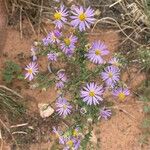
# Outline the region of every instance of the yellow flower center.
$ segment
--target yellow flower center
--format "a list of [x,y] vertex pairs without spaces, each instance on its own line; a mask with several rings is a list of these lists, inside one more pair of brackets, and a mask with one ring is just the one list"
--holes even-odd
[[96,51],[95,49],[95,54],[97,55],[101,55],[101,51],[97,49]]
[[63,109],[67,109],[67,105],[63,105]]
[[59,138],[60,136],[60,134],[58,133],[56,133],[56,137]]
[[54,18],[57,20],[60,20],[62,16],[63,15],[59,12],[57,12],[54,14]]
[[73,131],[73,136],[77,136],[78,135],[78,131],[76,130]]
[[118,67],[119,65],[119,63],[115,62],[114,65]]
[[53,40],[56,40],[56,36],[54,34],[52,37]]
[[111,72],[108,74],[109,78],[112,78],[113,76],[113,74]]
[[32,68],[31,70],[30,68],[28,71],[29,74],[32,74],[33,72]]
[[65,38],[64,41],[67,46],[69,46],[71,42],[69,38]]
[[86,16],[85,13],[81,13],[79,16],[80,21],[85,21],[86,20]]
[[118,96],[120,100],[124,100],[125,99],[125,95],[122,91],[121,94],[120,92]]
[[95,96],[95,92],[94,91],[90,91],[89,94],[89,96],[94,97]]
[[71,148],[73,145],[73,141],[71,140],[70,139],[67,143],[67,145]]

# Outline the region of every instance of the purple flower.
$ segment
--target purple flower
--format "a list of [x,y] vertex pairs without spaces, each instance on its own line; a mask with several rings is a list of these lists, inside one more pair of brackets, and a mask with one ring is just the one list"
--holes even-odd
[[130,95],[130,91],[126,88],[121,88],[123,87],[116,89],[113,91],[113,95],[118,97],[120,99],[118,100],[124,101],[126,97],[126,96]]
[[108,55],[109,52],[105,44],[99,41],[97,41],[93,43],[91,48],[89,50],[87,55],[86,53],[87,58],[92,62],[96,64],[103,64],[104,62],[103,58],[102,57],[102,56],[107,55]]
[[44,46],[48,46],[50,43],[49,38],[46,37],[42,39],[43,44]]
[[89,105],[95,104],[94,105],[100,104],[98,103],[104,100],[102,98],[101,95],[103,94],[103,90],[102,86],[99,86],[95,83],[90,83],[85,86],[87,87],[85,87],[81,90],[80,95],[84,102],[85,102]]
[[51,53],[47,54],[49,62],[50,61],[57,61],[57,53],[53,52],[49,52]]
[[60,81],[59,80],[56,84],[56,88],[59,89],[63,89],[65,85],[64,86],[64,82]]
[[88,28],[90,28],[91,23],[92,24],[94,24],[95,20],[94,15],[94,10],[89,7],[85,10],[84,9],[82,6],[78,7],[77,6],[73,8],[73,11],[71,11],[73,15],[74,16],[69,17],[74,20],[71,21],[71,25],[76,28],[77,26],[81,32],[82,31],[86,30],[86,26]]
[[115,57],[113,58],[108,62],[112,65],[118,67],[120,66],[119,59],[118,59]]
[[58,71],[57,74],[57,80],[64,82],[67,82],[67,77],[65,73],[65,70],[62,70],[62,69]]
[[60,39],[59,39],[61,36],[61,32],[59,30],[55,30],[51,32],[50,32],[47,37],[48,40],[50,44],[59,43],[60,41]]
[[70,136],[71,137],[68,137],[64,140],[66,140],[65,144],[65,148],[64,146],[63,150],[67,150],[74,149],[75,143],[76,143],[76,139]]
[[61,48],[64,53],[69,56],[73,56],[71,55],[74,53],[75,45],[76,41],[77,43],[77,37],[72,35],[69,37],[64,38],[63,42],[61,44]]
[[28,77],[29,81],[33,80],[34,76],[38,73],[38,64],[34,62],[30,62],[32,63],[29,63],[29,65],[27,65],[25,69],[27,72],[25,75],[25,79],[27,79]]
[[114,87],[114,85],[119,81],[120,75],[119,77],[120,73],[120,71],[117,67],[111,66],[106,67],[104,70],[105,71],[101,73],[101,78],[102,76],[103,81],[105,81],[107,86]]
[[64,118],[71,113],[72,106],[71,106],[69,102],[67,102],[67,100],[65,98],[59,97],[56,103],[56,112],[61,116]]
[[66,8],[65,9],[64,5],[61,5],[58,11],[57,9],[56,12],[54,14],[54,19],[55,19],[54,23],[56,28],[61,29],[63,27],[64,23],[68,22],[67,21],[66,17],[68,16],[68,12]]
[[60,132],[60,130],[55,128],[56,127],[53,127],[53,131],[56,135],[58,139],[59,137],[59,142],[60,144],[64,144],[65,142],[64,137],[61,135],[63,134],[61,130]]
[[32,61],[36,61],[37,60],[36,51],[37,49],[35,47],[31,47],[31,51]]
[[108,119],[112,114],[111,110],[106,108],[107,107],[104,107],[100,109],[99,118],[97,119],[104,118],[105,120],[109,120]]
[[81,140],[79,139],[75,142],[74,146],[74,150],[78,150],[80,148]]

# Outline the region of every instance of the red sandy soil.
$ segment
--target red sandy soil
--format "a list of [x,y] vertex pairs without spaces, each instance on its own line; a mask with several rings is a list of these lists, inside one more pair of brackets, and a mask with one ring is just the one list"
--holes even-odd
[[[142,108],[142,104],[138,102],[132,97],[124,103],[117,103],[115,110],[115,114],[110,120],[106,121],[101,121],[100,124],[95,127],[94,131],[98,140],[100,139],[100,149],[105,150],[149,150],[150,147],[141,147],[139,141],[141,135],[140,124],[142,120],[143,115]],[[37,37],[34,36],[30,38],[26,38],[20,39],[20,33],[17,31],[9,27],[6,32],[8,33],[3,52],[8,57],[0,57],[0,73],[1,73],[3,69],[2,67],[5,61],[9,59],[14,61],[18,63],[23,67],[28,63],[28,60],[24,59],[21,62],[18,58],[18,55],[22,53],[25,58],[29,58],[30,54],[30,49],[33,42]],[[38,112],[37,103],[42,102],[51,102],[55,100],[56,96],[54,89],[50,89],[46,91],[37,90],[25,89],[21,86],[21,93],[28,101],[29,107],[31,104],[33,111]],[[112,30],[105,31],[95,31],[89,37],[91,41],[98,39],[105,42],[108,46],[111,53],[117,50],[120,38],[116,32]],[[30,150],[48,150],[51,144],[43,142],[39,144],[33,144],[30,146]],[[138,86],[144,78],[144,76],[140,74],[139,82],[131,86],[134,88]],[[7,145],[3,147],[3,150],[10,150],[9,144],[5,144]],[[126,73],[124,80],[127,80],[128,76]],[[0,83],[4,83],[2,80],[1,75],[0,76]],[[130,71],[135,75],[132,69]]]

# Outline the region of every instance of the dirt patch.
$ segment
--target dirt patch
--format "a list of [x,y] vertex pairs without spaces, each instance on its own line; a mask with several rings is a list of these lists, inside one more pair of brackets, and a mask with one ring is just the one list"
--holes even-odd
[[99,127],[100,127],[101,135],[100,133],[101,146],[102,150],[128,150],[139,150],[141,149],[139,141],[140,135],[141,134],[140,127],[140,120],[142,119],[143,115],[141,108],[141,107],[142,106],[137,103],[130,103],[130,102],[127,104],[118,106],[124,111],[115,110],[115,116],[113,117],[108,121],[102,121]]

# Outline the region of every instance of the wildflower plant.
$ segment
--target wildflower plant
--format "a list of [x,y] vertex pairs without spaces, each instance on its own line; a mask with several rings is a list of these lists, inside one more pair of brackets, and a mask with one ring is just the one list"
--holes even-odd
[[[40,81],[46,84],[45,88],[54,87],[57,93],[57,98],[55,102],[55,106],[56,117],[60,118],[63,120],[69,121],[69,128],[64,131],[59,132],[55,126],[54,128],[54,132],[58,138],[60,143],[64,150],[68,150],[73,149],[77,150],[81,148],[85,147],[85,143],[90,139],[90,134],[92,130],[92,126],[88,124],[90,123],[94,124],[101,119],[107,120],[112,116],[112,111],[110,107],[107,103],[107,92],[111,93],[111,101],[114,101],[116,99],[121,102],[125,100],[125,97],[129,95],[129,89],[124,87],[121,80],[121,63],[118,57],[113,57],[109,59],[105,59],[109,54],[109,50],[106,44],[98,39],[92,43],[88,39],[86,32],[90,27],[96,20],[94,17],[94,11],[91,7],[86,8],[79,6],[74,6],[70,11],[62,4],[59,9],[56,10],[53,17],[54,19],[55,29],[49,33],[46,37],[41,40],[36,47],[36,58],[43,57],[47,60],[47,69],[43,74],[45,73],[46,80],[42,80]],[[25,78],[31,81],[37,81],[41,72],[38,66],[39,61],[38,59],[35,61],[30,63],[25,69],[26,71]],[[66,30],[65,25],[66,24],[70,25],[70,30]],[[93,67],[89,67],[90,63]]]

